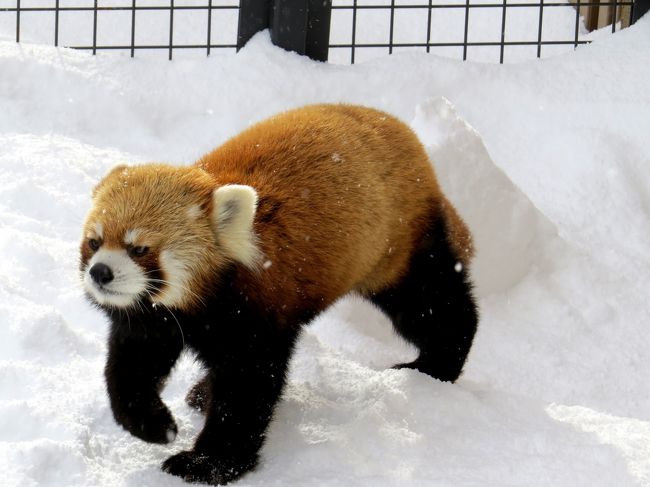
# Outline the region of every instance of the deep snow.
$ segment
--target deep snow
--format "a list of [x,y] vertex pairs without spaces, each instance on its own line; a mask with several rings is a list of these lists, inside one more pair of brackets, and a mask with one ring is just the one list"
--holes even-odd
[[464,63],[412,52],[351,67],[317,64],[274,48],[263,33],[237,56],[175,62],[90,55],[47,47],[0,43],[0,464],[5,486],[184,485],[158,470],[162,459],[190,445],[202,420],[183,403],[184,393],[201,372],[190,356],[180,361],[164,394],[180,425],[179,438],[170,446],[151,446],[131,437],[113,423],[102,382],[106,321],[84,301],[76,269],[78,238],[92,185],[116,162],[154,160],[187,163],[248,125],[278,111],[311,102],[346,101],[382,108],[411,122],[428,148],[442,184],[475,233],[479,252],[473,269],[483,319],[463,377],[453,386],[412,371],[385,369],[412,356],[414,351],[393,336],[386,319],[370,306],[354,298],[345,299],[306,330],[300,342],[285,395],[263,451],[264,464],[239,485],[624,486],[650,485],[650,336],[645,330],[650,317],[647,290],[650,286],[650,171],[649,138],[650,17],[631,28],[559,58],[507,66]]

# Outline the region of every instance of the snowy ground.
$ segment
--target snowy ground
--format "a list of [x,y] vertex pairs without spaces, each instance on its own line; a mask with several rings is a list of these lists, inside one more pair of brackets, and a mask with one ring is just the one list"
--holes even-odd
[[294,361],[289,384],[263,452],[264,464],[238,485],[583,486],[650,486],[650,305],[646,296],[650,285],[650,93],[650,17],[630,29],[561,57],[509,66],[464,63],[413,52],[350,67],[316,64],[274,48],[263,33],[237,56],[174,62],[101,56],[0,41],[0,468],[5,486],[181,486],[182,482],[158,471],[163,458],[190,445],[202,419],[182,403],[185,391],[199,375],[198,365],[185,356],[163,395],[179,421],[180,437],[170,446],[151,446],[131,437],[113,423],[102,382],[106,321],[83,298],[76,270],[77,244],[92,185],[107,169],[121,161],[159,160],[185,164],[253,122],[286,108],[319,101],[346,101],[382,108],[410,121],[428,146],[441,181],[477,236],[478,254],[474,268],[482,320],[463,378],[455,385],[437,382],[414,371],[385,369],[414,353],[393,336],[386,319],[370,306],[353,298],[344,300],[305,332]]

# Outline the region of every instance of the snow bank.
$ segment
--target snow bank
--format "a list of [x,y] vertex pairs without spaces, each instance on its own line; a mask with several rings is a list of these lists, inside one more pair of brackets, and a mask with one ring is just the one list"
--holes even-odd
[[92,186],[107,169],[121,161],[159,160],[187,163],[247,125],[277,111],[310,102],[345,101],[380,107],[412,122],[430,152],[442,184],[477,236],[478,253],[474,269],[483,320],[464,375],[456,385],[441,383],[413,371],[385,369],[415,353],[392,334],[387,320],[369,305],[354,298],[344,300],[305,331],[298,348],[285,397],[270,430],[262,467],[240,481],[240,485],[390,485],[482,486],[486,485],[633,486],[650,484],[649,335],[644,331],[650,315],[646,294],[650,284],[649,226],[650,204],[650,157],[647,151],[650,98],[644,84],[650,75],[650,18],[634,27],[567,56],[516,66],[465,64],[428,55],[405,54],[349,68],[313,63],[274,48],[263,34],[236,57],[175,62],[88,55],[45,47],[0,43],[0,465],[6,474],[2,485],[30,486],[143,485],[184,485],[157,469],[163,458],[191,444],[202,418],[182,403],[186,389],[201,375],[198,365],[188,355],[179,363],[163,396],[178,419],[180,437],[170,446],[150,446],[124,433],[112,420],[102,382],[106,321],[84,301],[76,270],[79,232]]

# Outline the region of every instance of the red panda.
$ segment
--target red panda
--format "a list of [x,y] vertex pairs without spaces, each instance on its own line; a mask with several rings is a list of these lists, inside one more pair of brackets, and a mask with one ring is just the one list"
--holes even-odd
[[452,382],[459,376],[475,334],[478,318],[467,269],[473,253],[470,233],[439,187],[426,152],[410,128],[391,115],[369,108],[345,105],[313,105],[285,112],[250,127],[186,168],[159,164],[114,168],[93,191],[93,205],[85,224],[81,246],[81,275],[89,298],[107,314],[111,322],[105,376],[112,411],[117,422],[137,437],[150,442],[166,443],[174,440],[178,427],[158,394],[183,348],[193,349],[206,368],[206,376],[188,393],[188,403],[206,413],[206,422],[193,447],[166,460],[162,469],[186,480],[218,485],[234,480],[256,466],[265,433],[284,384],[287,365],[301,328],[342,296],[355,291],[373,302],[391,319],[396,331],[420,349],[416,361],[395,366],[413,368],[439,379]]

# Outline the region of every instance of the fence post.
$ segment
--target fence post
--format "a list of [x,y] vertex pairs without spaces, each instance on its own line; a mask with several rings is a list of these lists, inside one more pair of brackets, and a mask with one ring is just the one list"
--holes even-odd
[[269,28],[272,42],[279,47],[302,54],[319,61],[327,61],[328,56],[329,36],[331,12],[331,0],[240,0],[240,4],[237,49],[241,49],[252,36],[259,31]]
[[308,9],[308,17],[306,47],[306,55],[313,59],[325,62],[328,58],[330,25],[331,17],[331,10],[332,0],[309,0]]
[[632,23],[634,23],[642,17],[646,13],[650,10],[650,0],[634,0],[633,6],[632,19]]
[[270,27],[271,39],[274,44],[284,49],[302,54],[306,54],[306,41],[307,33],[308,9],[307,0],[274,0],[271,16],[271,22]]
[[254,34],[269,27],[269,21],[272,3],[272,0],[240,0],[238,23],[237,50],[239,51],[250,39]]

